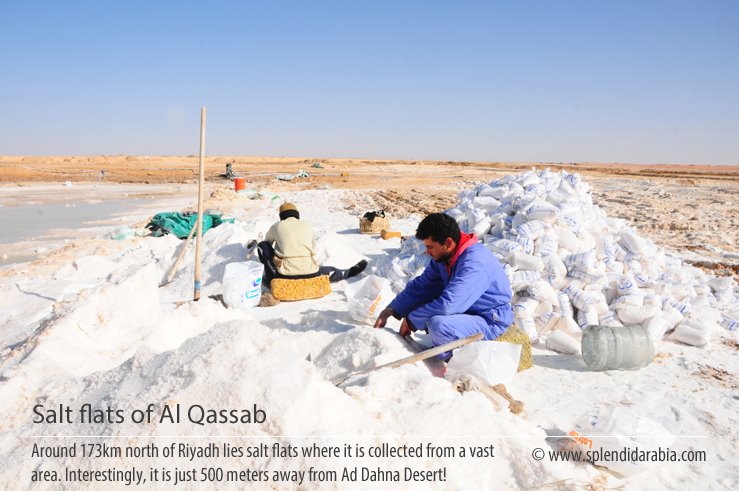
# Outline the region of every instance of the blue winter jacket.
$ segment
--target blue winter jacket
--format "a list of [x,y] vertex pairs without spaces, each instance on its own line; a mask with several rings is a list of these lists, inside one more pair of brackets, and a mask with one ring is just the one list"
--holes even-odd
[[409,282],[404,290],[389,304],[398,317],[407,317],[415,328],[423,329],[431,317],[458,314],[478,315],[484,318],[492,331],[485,338],[494,339],[501,335],[514,320],[510,304],[512,294],[510,284],[506,274],[497,258],[482,244],[476,242],[461,253],[448,273],[446,265],[432,260],[420,276]]

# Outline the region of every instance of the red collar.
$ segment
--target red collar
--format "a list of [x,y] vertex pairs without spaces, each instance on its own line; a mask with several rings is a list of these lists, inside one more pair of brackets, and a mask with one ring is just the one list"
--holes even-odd
[[460,232],[460,239],[452,256],[450,260],[446,264],[447,273],[451,275],[451,271],[455,264],[459,256],[468,248],[478,242],[477,237],[473,234],[467,234],[463,232]]

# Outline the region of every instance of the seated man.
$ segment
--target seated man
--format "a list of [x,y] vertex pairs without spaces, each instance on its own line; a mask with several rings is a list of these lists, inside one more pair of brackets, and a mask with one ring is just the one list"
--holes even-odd
[[[420,222],[415,236],[424,242],[427,254],[433,259],[420,276],[409,282],[404,289],[380,314],[374,325],[375,328],[385,327],[388,317],[403,318],[400,329],[401,336],[406,336],[418,329],[425,330],[430,333],[433,344],[437,346],[481,332],[486,340],[493,340],[502,334],[514,320],[510,303],[512,294],[508,278],[500,263],[487,248],[480,244],[474,235],[461,232],[456,221],[446,214],[436,213],[429,215]],[[450,351],[438,356],[445,361],[451,357]]]
[[315,238],[310,224],[300,220],[300,214],[293,203],[285,203],[279,207],[280,221],[274,224],[267,233],[264,241],[257,244],[259,260],[265,265],[263,283],[269,286],[273,278],[286,278],[293,279],[310,278],[322,275],[328,275],[331,282],[336,282],[359,274],[367,267],[367,260],[361,261],[347,270],[343,270],[330,266],[319,266],[315,258]]

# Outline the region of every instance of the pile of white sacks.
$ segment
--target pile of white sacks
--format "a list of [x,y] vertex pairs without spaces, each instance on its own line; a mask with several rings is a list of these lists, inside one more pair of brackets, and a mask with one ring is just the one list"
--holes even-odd
[[[541,338],[548,348],[567,353],[578,353],[582,329],[590,325],[620,326],[638,324],[646,328],[655,344],[668,332],[673,340],[703,347],[720,327],[734,331],[739,323],[739,289],[732,277],[714,277],[667,254],[650,240],[640,237],[626,221],[609,217],[598,206],[593,205],[589,187],[578,174],[547,170],[511,175],[460,193],[459,205],[445,212],[457,220],[462,231],[475,233],[481,242],[499,258],[509,277],[513,293],[512,302],[516,324],[534,340]],[[395,291],[400,291],[408,280],[419,274],[429,261],[421,241],[410,239],[403,242],[400,253],[389,263],[379,269],[378,274],[389,279]]]

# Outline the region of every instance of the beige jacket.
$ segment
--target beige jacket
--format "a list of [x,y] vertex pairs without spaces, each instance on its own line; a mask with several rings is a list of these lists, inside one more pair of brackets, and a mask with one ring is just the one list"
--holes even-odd
[[299,275],[312,274],[318,272],[319,266],[315,258],[315,239],[311,225],[292,216],[276,223],[270,228],[265,237],[266,242],[274,243],[275,255],[282,259],[282,264],[277,267],[279,273],[285,275]]

